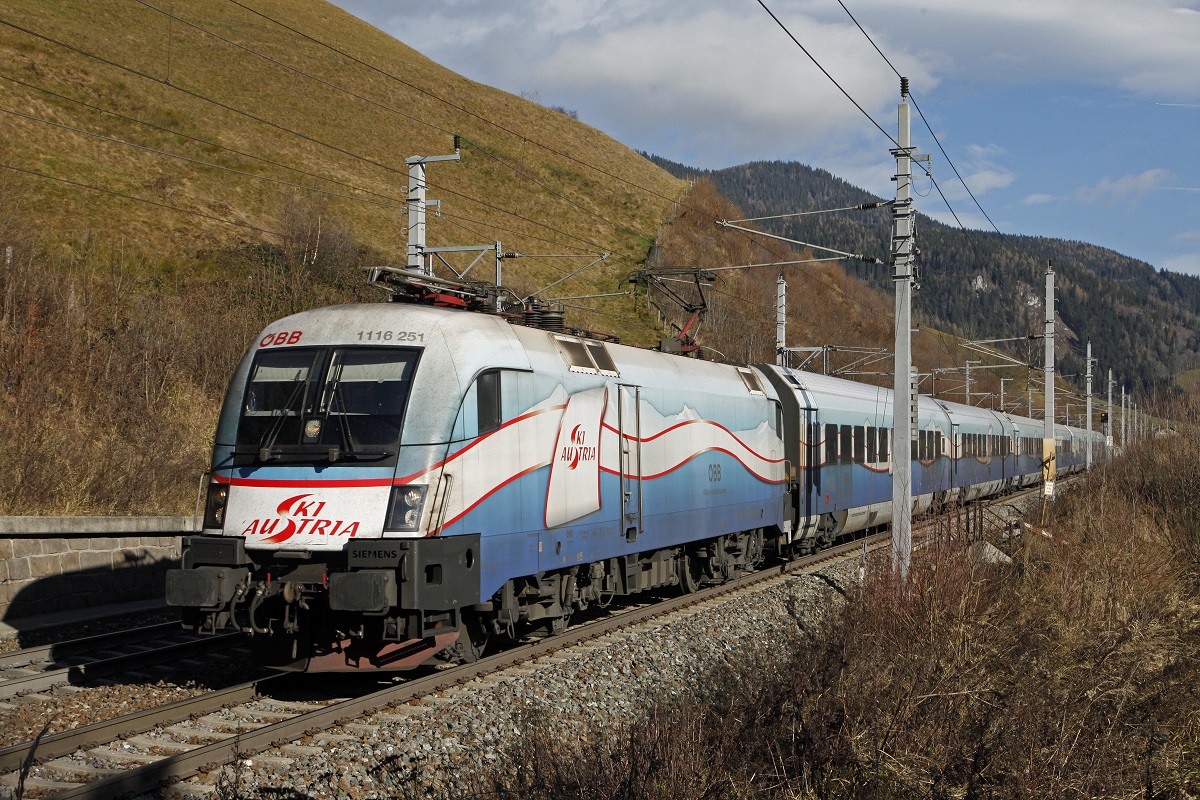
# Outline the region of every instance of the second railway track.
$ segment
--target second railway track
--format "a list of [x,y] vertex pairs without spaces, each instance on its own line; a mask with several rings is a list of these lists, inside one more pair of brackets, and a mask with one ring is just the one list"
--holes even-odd
[[0,700],[32,692],[39,692],[61,684],[81,684],[92,679],[204,651],[241,638],[241,634],[231,633],[216,637],[199,637],[180,630],[178,623],[170,622],[151,626],[7,652],[0,655]]

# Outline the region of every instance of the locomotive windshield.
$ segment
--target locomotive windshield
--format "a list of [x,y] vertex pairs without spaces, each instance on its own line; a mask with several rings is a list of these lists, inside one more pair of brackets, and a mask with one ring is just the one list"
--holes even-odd
[[259,351],[251,366],[237,431],[236,453],[240,461],[302,463],[351,461],[377,463],[397,455],[405,408],[419,351],[401,348],[363,347],[327,348],[297,348]]

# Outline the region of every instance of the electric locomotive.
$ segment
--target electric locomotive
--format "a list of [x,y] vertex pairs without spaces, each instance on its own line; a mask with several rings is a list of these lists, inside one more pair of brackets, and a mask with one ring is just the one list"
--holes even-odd
[[790,530],[781,411],[774,393],[753,369],[683,358],[565,333],[515,325],[500,316],[405,303],[328,307],[301,313],[269,325],[246,354],[229,387],[217,429],[202,534],[185,539],[182,568],[167,574],[167,602],[182,608],[185,625],[208,634],[234,625],[251,632],[259,660],[272,665],[307,670],[405,669],[437,659],[473,660],[488,638],[534,626],[559,631],[575,609],[668,584],[693,589],[751,568]]

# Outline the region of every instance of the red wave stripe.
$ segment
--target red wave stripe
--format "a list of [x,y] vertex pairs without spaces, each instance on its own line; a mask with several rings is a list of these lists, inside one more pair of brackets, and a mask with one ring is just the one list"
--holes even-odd
[[[721,452],[729,456],[742,465],[744,469],[760,481],[771,484],[785,483],[786,479],[774,480],[761,475],[747,465],[734,454],[722,448],[708,448],[688,456],[675,466],[661,472],[651,475],[642,475],[641,480],[650,480],[662,477],[681,468],[692,460],[708,452]],[[600,471],[619,477],[618,471],[601,466]],[[626,475],[627,478],[637,478],[637,475]]]
[[[447,527],[457,522],[491,496],[505,487],[523,477],[549,465],[549,461],[531,467],[516,474],[505,480],[479,497],[475,502],[451,519],[445,522],[435,531],[428,534],[431,536],[439,534]],[[446,502],[445,497],[442,502]]]
[[711,425],[725,432],[749,452],[753,454],[761,460],[770,463],[779,463],[786,459],[768,459],[749,446],[725,426],[715,422],[701,419],[702,420],[688,420],[681,422],[647,438],[640,438],[622,433],[608,423],[604,423],[602,427],[630,441],[645,443],[650,442],[676,429],[686,425],[699,424]]
[[523,414],[505,423],[495,430],[478,437],[467,446],[457,451],[445,459],[427,468],[407,476],[395,478],[394,484],[399,485],[408,483],[448,464],[469,451],[477,445],[508,427],[525,420],[553,410],[565,410],[567,404],[561,404]]

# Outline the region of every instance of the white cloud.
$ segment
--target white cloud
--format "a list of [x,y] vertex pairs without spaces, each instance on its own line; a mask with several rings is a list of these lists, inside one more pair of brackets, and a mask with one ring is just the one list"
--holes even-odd
[[[932,50],[940,51],[947,63],[934,65],[940,75],[945,68],[987,83],[1042,83],[1047,75],[1093,85],[1116,86],[1149,98],[1180,101],[1200,98],[1200,12],[1181,6],[1180,0],[1140,0],[1132,5],[1126,0],[1011,0],[1007,2],[965,2],[961,0],[860,0],[854,4],[855,15],[891,32],[897,40],[921,41]],[[831,19],[843,12],[833,3]]]
[[1200,229],[1192,229],[1175,234],[1171,239],[1171,242],[1200,244]]
[[1049,203],[1057,199],[1054,195],[1043,193],[1035,193],[1027,196],[1023,201],[1024,205],[1039,205]]
[[1136,174],[1130,174],[1114,179],[1106,176],[1094,185],[1081,187],[1075,194],[1080,201],[1094,205],[1109,206],[1135,198],[1147,191],[1161,187],[1167,181],[1171,179],[1171,173],[1164,169],[1152,169]]
[[1200,276],[1200,251],[1193,251],[1193,252],[1177,254],[1161,259],[1157,265],[1170,271],[1193,275]]

